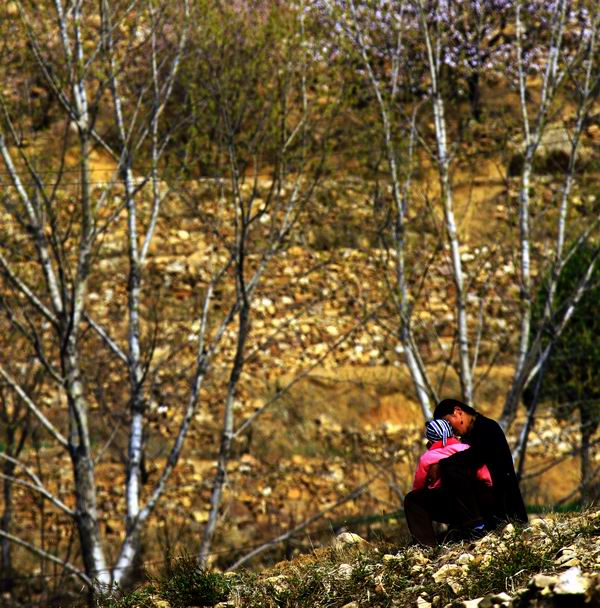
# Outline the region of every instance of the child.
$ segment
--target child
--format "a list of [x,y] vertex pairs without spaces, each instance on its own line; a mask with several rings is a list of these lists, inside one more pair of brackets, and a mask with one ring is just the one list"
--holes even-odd
[[[421,456],[415,475],[413,486],[413,490],[417,490],[425,488],[433,489],[441,486],[441,479],[432,482],[428,477],[430,467],[441,460],[457,452],[469,449],[469,445],[460,442],[454,435],[453,429],[449,422],[443,419],[434,419],[427,422],[425,426],[425,435],[428,440],[428,451]],[[477,470],[477,478],[489,486],[493,486],[489,470],[485,464]]]

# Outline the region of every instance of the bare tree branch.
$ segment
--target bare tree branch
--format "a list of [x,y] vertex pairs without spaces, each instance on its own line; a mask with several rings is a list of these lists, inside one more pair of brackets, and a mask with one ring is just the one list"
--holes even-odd
[[19,384],[6,370],[1,364],[0,366],[0,374],[8,384],[14,390],[36,417],[42,425],[54,438],[63,448],[68,448],[68,441],[60,432],[46,417],[31,399]]
[[313,515],[286,532],[267,542],[256,548],[227,568],[226,571],[233,571],[257,555],[274,546],[292,537],[299,532],[309,526],[340,506],[359,497],[374,481],[382,476],[384,472],[380,471],[365,482],[340,498],[333,504]]
[[83,581],[90,588],[94,586],[92,580],[81,570],[72,564],[59,558],[52,554],[40,549],[29,543],[7,532],[0,530],[0,536],[5,538],[18,545],[23,547],[40,558],[50,561],[60,566]]
[[0,458],[8,461],[23,469],[26,473],[33,481],[33,483],[23,480],[13,476],[6,475],[0,472],[0,477],[11,481],[16,484],[24,486],[37,492],[44,496],[47,499],[56,507],[71,517],[75,516],[75,511],[66,506],[63,502],[46,489],[37,475],[23,463],[13,458],[2,452],[0,452]]

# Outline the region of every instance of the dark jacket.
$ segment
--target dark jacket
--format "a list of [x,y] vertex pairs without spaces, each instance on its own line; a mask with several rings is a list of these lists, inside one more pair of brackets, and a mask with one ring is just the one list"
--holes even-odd
[[492,514],[499,519],[523,522],[527,522],[528,518],[515,473],[511,452],[504,434],[497,422],[478,413],[469,432],[460,439],[472,447],[470,449],[460,452],[440,461],[440,472],[443,481],[444,475],[444,468],[448,466],[459,466],[467,470],[475,471],[483,465],[487,466],[491,475],[495,500]]

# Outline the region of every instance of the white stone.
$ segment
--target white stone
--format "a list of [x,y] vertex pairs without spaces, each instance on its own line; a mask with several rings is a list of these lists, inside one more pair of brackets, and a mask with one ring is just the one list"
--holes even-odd
[[413,553],[412,555],[412,559],[415,563],[423,565],[426,564],[430,563],[431,560],[424,555],[420,550],[416,549]]
[[545,520],[539,517],[535,517],[530,520],[529,524],[530,528],[535,528],[539,527],[546,526],[546,524]]
[[352,545],[361,544],[366,542],[363,538],[358,535],[354,533],[348,532],[344,532],[336,536],[335,542],[335,546],[339,548]]
[[563,548],[560,554],[553,562],[557,565],[564,565],[571,560],[576,557],[575,549],[568,547],[565,548]]
[[579,566],[570,568],[559,576],[558,581],[554,588],[554,593],[561,595],[572,595],[583,594],[586,592],[589,585],[589,581],[586,577],[582,576]]
[[491,598],[494,604],[508,605],[512,600],[511,596],[509,595],[505,592],[500,592],[500,593],[493,595]]
[[349,580],[351,577],[354,569],[353,568],[350,564],[343,563],[341,564],[340,564],[337,570],[337,573],[340,578],[344,580]]
[[180,260],[174,260],[166,266],[165,271],[171,274],[181,274],[186,272],[187,268],[186,264]]
[[398,561],[402,560],[402,556],[398,555],[386,554],[384,554],[382,558],[383,562]]
[[561,563],[561,566],[564,567],[568,568],[577,567],[581,565],[581,564],[580,560],[575,557],[573,557]]
[[436,583],[444,582],[448,579],[453,576],[463,576],[463,570],[459,565],[450,563],[452,564],[445,564],[438,570],[433,574],[433,578]]

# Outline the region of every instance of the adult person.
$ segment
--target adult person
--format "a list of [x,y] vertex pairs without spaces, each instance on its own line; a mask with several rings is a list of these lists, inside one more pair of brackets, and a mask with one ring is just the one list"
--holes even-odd
[[476,505],[468,506],[472,501],[468,493],[470,475],[484,464],[488,467],[493,483],[493,499],[490,516],[486,526],[492,528],[502,521],[512,521],[524,523],[529,521],[515,472],[511,452],[504,433],[497,422],[481,414],[471,407],[455,399],[444,399],[435,408],[433,417],[448,421],[464,443],[471,445],[469,449],[450,456],[439,462],[439,474],[443,485],[453,490],[466,505],[467,509],[478,510]]
[[[489,508],[492,502],[490,473],[484,465],[461,479],[461,492],[457,492],[445,482],[439,479],[432,479],[430,472],[435,465],[454,454],[471,449],[468,445],[460,442],[455,438],[453,428],[448,421],[441,419],[432,419],[425,424],[425,435],[428,441],[428,450],[421,456],[415,475],[412,491],[405,496],[404,509],[408,527],[415,540],[424,545],[435,546],[438,541],[433,522],[441,522],[449,524],[454,530],[459,529],[469,536],[476,536],[485,533],[484,524],[490,512]],[[468,494],[468,501],[463,500],[463,494]]]

